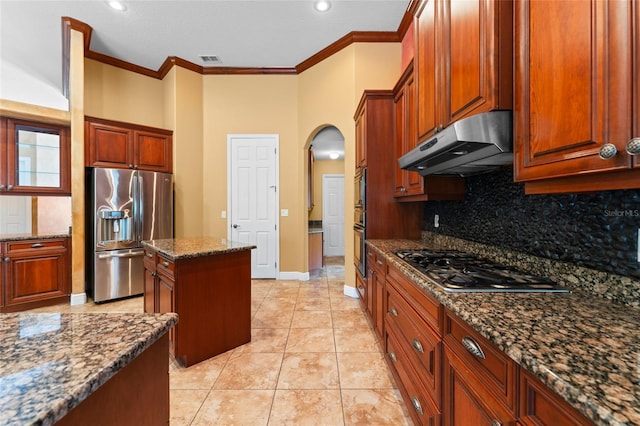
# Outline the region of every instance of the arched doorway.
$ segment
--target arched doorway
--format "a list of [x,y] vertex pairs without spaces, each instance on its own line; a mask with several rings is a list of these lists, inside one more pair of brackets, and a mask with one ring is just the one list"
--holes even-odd
[[309,272],[323,267],[325,258],[332,263],[340,262],[344,265],[344,226],[345,220],[344,197],[344,135],[334,126],[328,125],[321,128],[315,135],[309,144],[308,203],[309,249]]

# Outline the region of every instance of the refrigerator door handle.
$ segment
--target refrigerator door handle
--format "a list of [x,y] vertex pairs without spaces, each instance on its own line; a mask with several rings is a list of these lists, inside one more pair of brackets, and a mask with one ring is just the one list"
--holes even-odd
[[98,259],[119,258],[127,258],[141,256],[144,254],[144,250],[141,250],[137,251],[131,251],[126,253],[106,254],[100,254],[98,255]]
[[142,211],[141,213],[142,205],[142,177],[139,172],[135,171],[135,179],[133,199],[134,205],[134,214],[135,238],[139,246],[141,239],[142,229]]

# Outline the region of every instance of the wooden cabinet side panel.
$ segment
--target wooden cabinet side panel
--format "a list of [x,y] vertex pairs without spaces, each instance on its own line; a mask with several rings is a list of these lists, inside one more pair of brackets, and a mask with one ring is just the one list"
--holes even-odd
[[60,420],[56,425],[61,426],[68,426],[98,424],[106,426],[133,425],[167,425],[169,421],[169,378],[167,357],[168,349],[168,338],[166,334],[146,350]]
[[417,11],[415,21],[415,54],[417,105],[417,138],[420,142],[434,134],[439,124],[436,108],[437,87],[440,87],[440,77],[437,72],[437,60],[436,15],[437,11],[436,0],[423,0]]

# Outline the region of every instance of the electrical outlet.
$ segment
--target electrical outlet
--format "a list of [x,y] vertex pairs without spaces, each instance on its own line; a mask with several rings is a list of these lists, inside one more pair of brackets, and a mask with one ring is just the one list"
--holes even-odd
[[440,215],[436,214],[434,216],[434,227],[437,228],[439,227],[439,216]]

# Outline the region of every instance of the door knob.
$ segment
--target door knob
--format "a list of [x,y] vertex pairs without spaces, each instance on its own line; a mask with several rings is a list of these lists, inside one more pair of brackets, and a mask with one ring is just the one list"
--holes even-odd
[[237,229],[239,226],[240,225],[234,224],[231,226],[235,229]]

